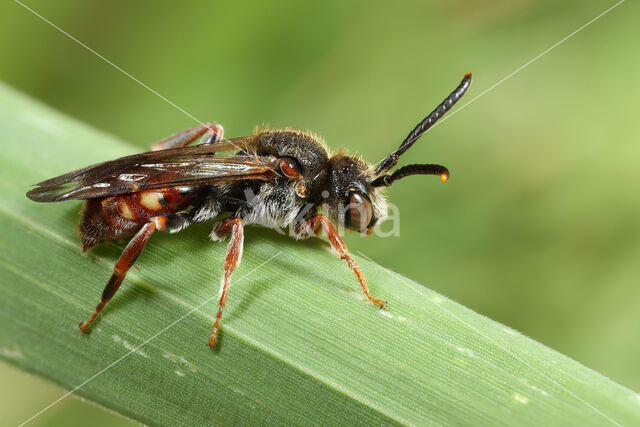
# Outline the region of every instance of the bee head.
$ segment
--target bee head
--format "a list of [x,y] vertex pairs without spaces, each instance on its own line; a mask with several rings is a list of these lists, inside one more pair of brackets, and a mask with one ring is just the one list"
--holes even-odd
[[390,154],[374,168],[357,158],[339,154],[334,155],[330,160],[331,170],[329,181],[328,216],[337,223],[343,225],[349,229],[370,234],[376,224],[384,220],[387,214],[387,204],[378,187],[392,186],[393,182],[408,176],[417,174],[438,175],[444,183],[449,179],[449,172],[446,167],[435,164],[412,164],[398,168],[392,173],[388,173],[397,163],[400,157],[462,97],[471,84],[471,73],[467,73],[453,92],[412,130],[397,150]]
[[329,161],[328,189],[325,195],[324,211],[332,221],[353,231],[370,234],[375,226],[387,217],[387,203],[380,190],[371,185],[375,177],[372,167],[360,159],[355,157],[336,153]]

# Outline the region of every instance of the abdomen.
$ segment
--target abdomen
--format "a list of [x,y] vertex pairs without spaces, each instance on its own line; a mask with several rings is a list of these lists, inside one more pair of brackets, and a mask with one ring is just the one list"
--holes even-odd
[[181,191],[175,188],[166,188],[168,189],[149,190],[110,197],[91,199],[86,200],[83,210],[83,215],[79,227],[83,252],[99,243],[111,240],[118,240],[132,236],[145,224],[152,218],[156,216],[167,216],[187,208],[194,197],[192,191]]

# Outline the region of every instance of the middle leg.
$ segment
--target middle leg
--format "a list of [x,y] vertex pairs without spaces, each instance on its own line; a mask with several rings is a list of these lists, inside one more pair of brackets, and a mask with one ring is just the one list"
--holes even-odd
[[208,345],[213,349],[216,345],[216,339],[223,310],[226,304],[230,283],[231,274],[240,263],[243,251],[244,229],[244,222],[241,218],[236,217],[230,218],[223,221],[216,227],[215,232],[217,236],[222,237],[231,232],[231,236],[224,264],[224,272],[221,287],[219,305],[219,309],[216,318],[209,340]]

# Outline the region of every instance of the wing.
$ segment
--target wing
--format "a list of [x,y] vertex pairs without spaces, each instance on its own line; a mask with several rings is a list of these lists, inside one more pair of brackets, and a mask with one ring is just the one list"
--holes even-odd
[[243,149],[248,147],[254,142],[254,137],[232,139],[228,142],[141,153],[87,167],[38,183],[37,187],[27,193],[27,197],[38,202],[53,202],[77,199],[87,199],[119,195],[142,190],[181,186],[196,186],[250,179],[261,180],[273,179],[278,176],[278,160],[239,154],[225,157],[215,157],[216,153],[233,149]]

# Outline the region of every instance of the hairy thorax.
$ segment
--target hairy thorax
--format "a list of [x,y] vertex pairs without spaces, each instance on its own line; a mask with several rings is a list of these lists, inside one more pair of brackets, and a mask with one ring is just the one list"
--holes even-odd
[[306,200],[298,196],[296,192],[296,182],[287,182],[280,185],[275,185],[268,183],[264,183],[259,186],[254,193],[253,188],[245,191],[245,203],[239,210],[239,216],[242,217],[247,224],[255,224],[270,228],[282,228],[287,227],[296,221],[299,214],[304,208],[306,204]]

